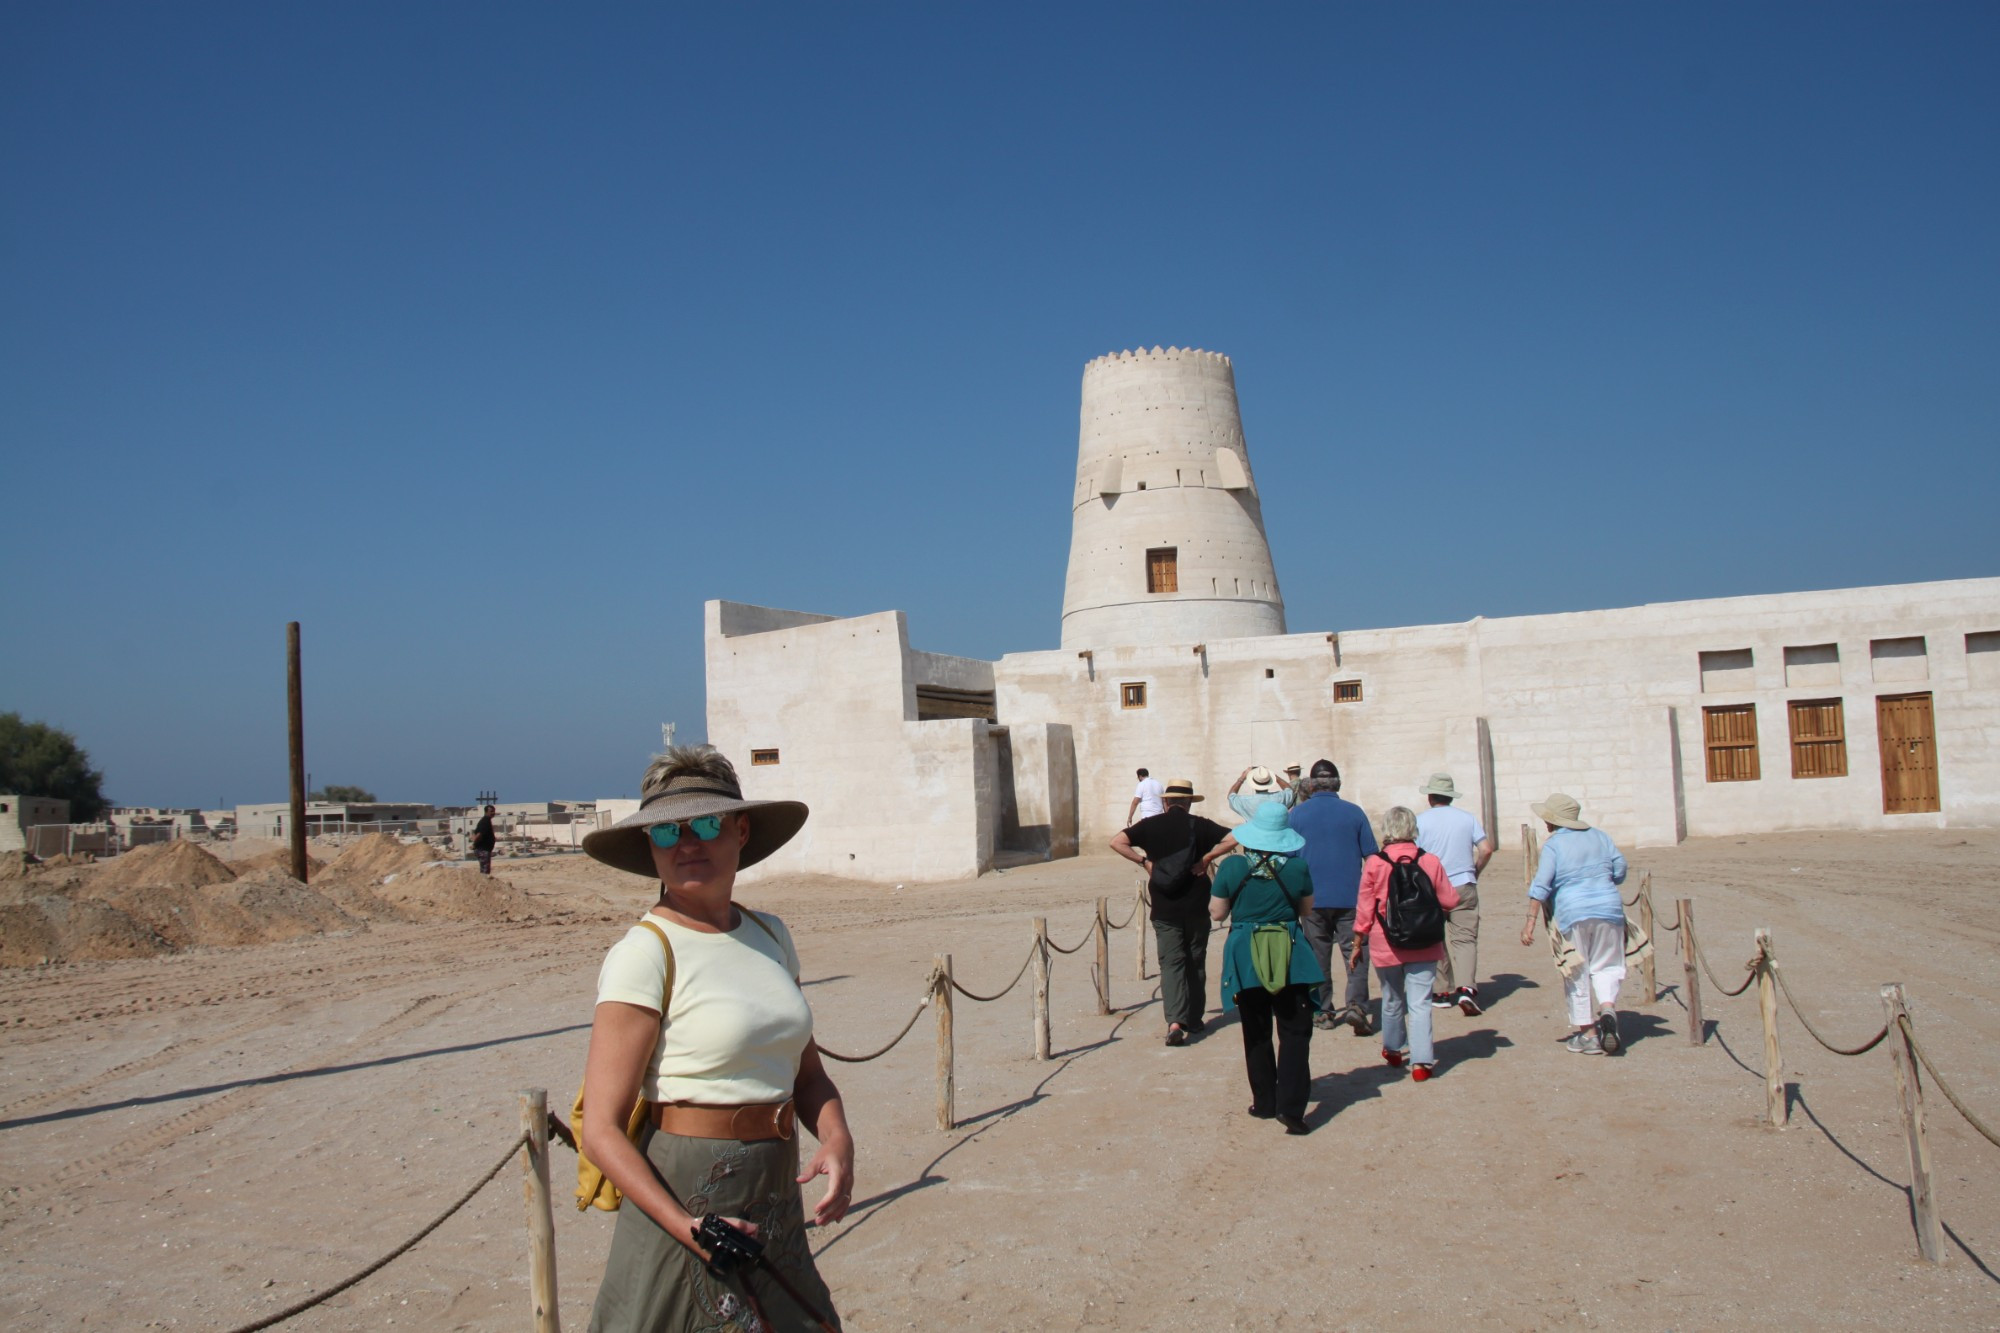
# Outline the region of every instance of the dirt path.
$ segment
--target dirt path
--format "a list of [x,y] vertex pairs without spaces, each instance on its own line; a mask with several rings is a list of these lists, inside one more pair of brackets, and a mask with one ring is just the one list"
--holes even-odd
[[[1180,1051],[1162,1046],[1153,983],[1134,980],[1131,930],[1112,936],[1113,1016],[1094,1015],[1087,953],[1055,960],[1055,1061],[1032,1060],[1027,985],[996,1004],[958,1006],[958,1132],[933,1127],[930,1023],[880,1062],[837,1069],[862,1141],[860,1208],[816,1243],[850,1328],[1335,1327],[1413,1318],[1478,1328],[1715,1326],[1754,1318],[1786,1325],[2000,1327],[2000,1154],[1932,1098],[1933,1143],[1952,1257],[1941,1269],[1916,1263],[1888,1055],[1835,1059],[1783,1020],[1794,1127],[1766,1129],[1755,1002],[1708,996],[1711,1042],[1689,1047],[1676,989],[1645,1010],[1627,982],[1627,1057],[1587,1061],[1562,1052],[1561,995],[1543,950],[1518,947],[1520,859],[1503,853],[1486,876],[1482,968],[1494,1007],[1481,1019],[1439,1014],[1441,1077],[1420,1087],[1383,1069],[1374,1042],[1325,1033],[1314,1043],[1315,1133],[1299,1140],[1249,1118],[1233,1022]],[[595,968],[605,945],[643,906],[637,884],[572,858],[513,863],[506,876],[570,914],[541,924],[382,927],[344,938],[0,974],[0,1322],[13,1329],[230,1328],[342,1277],[414,1231],[491,1162],[515,1131],[515,1088],[546,1085],[565,1106],[581,1069]],[[2000,834],[1956,833],[1719,839],[1635,855],[1662,904],[1691,895],[1716,970],[1738,976],[1755,926],[1770,926],[1794,989],[1829,1036],[1854,1041],[1880,1025],[1879,982],[1906,981],[1924,1038],[1974,1107],[2000,1115]],[[775,881],[743,896],[785,915],[799,938],[822,1041],[849,1052],[879,1044],[907,1017],[934,954],[948,951],[965,986],[997,990],[1020,966],[1037,913],[1063,945],[1084,934],[1099,893],[1122,920],[1134,875],[1121,861],[1094,858],[918,890]],[[526,1318],[521,1208],[512,1170],[407,1257],[287,1328],[514,1329]],[[563,1210],[557,1218],[565,1326],[584,1328],[611,1220]],[[1679,987],[1669,939],[1660,981]]]

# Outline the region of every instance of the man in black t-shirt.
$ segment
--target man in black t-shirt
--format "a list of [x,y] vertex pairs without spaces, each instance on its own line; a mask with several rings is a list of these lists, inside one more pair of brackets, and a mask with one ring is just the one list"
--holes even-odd
[[1189,779],[1175,778],[1164,789],[1165,812],[1142,820],[1111,839],[1111,850],[1147,870],[1150,913],[1158,947],[1164,1015],[1168,1024],[1166,1045],[1178,1046],[1203,1029],[1206,1004],[1206,955],[1210,930],[1208,881],[1201,861],[1228,833],[1221,825],[1191,813],[1191,803],[1202,800]]
[[490,875],[493,855],[497,840],[494,825],[495,807],[489,804],[484,807],[484,812],[475,827],[471,843],[481,874]]

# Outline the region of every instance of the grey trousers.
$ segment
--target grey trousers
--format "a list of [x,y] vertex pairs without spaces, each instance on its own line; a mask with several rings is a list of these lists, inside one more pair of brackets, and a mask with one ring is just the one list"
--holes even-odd
[[1197,919],[1153,921],[1159,959],[1164,1020],[1170,1025],[1178,1024],[1186,1028],[1201,1020],[1206,1008],[1206,957],[1211,926],[1206,916]]
[[[1334,977],[1344,975],[1346,979],[1342,1006],[1365,1010],[1369,1002],[1369,960],[1365,957],[1350,969],[1348,962],[1354,937],[1353,927],[1356,908],[1314,908],[1301,920],[1302,931],[1329,982],[1313,988],[1320,1012],[1329,1013],[1338,1008],[1333,1002]],[[1333,961],[1337,951],[1339,962]]]
[[1477,882],[1457,887],[1461,906],[1446,912],[1445,942],[1447,954],[1439,963],[1434,984],[1438,994],[1448,993],[1461,986],[1477,988],[1477,949],[1480,914]]

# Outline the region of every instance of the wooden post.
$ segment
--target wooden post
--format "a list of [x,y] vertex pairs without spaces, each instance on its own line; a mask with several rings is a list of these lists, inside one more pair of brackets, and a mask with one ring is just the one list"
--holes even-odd
[[1096,900],[1095,941],[1095,965],[1098,1012],[1101,1016],[1111,1013],[1108,959],[1107,898],[1100,897]]
[[289,836],[292,877],[304,883],[308,875],[305,822],[306,788],[303,729],[300,622],[288,622],[287,633],[288,668],[288,730],[290,771]]
[[1051,1059],[1050,1001],[1049,988],[1050,964],[1046,917],[1035,917],[1034,922],[1035,939],[1033,1016],[1035,1057],[1039,1062]]
[[1679,898],[1677,902],[1677,910],[1680,920],[1680,942],[1684,972],[1685,996],[1689,1025],[1688,1037],[1690,1046],[1701,1046],[1704,1042],[1705,1032],[1703,1019],[1696,934],[1691,898]]
[[[1649,943],[1653,939],[1655,928],[1654,913],[1650,890],[1650,870],[1643,875],[1638,895],[1639,923]],[[1642,1004],[1650,1006],[1657,1002],[1657,981],[1654,956],[1656,947],[1648,950],[1641,963],[1641,974]]]
[[1757,985],[1764,1035],[1764,1052],[1766,1068],[1767,1114],[1771,1124],[1781,1129],[1787,1127],[1788,1115],[1778,1033],[1778,999],[1771,964],[1774,957],[1770,931],[1760,927],[1754,934],[1758,950]]
[[519,1093],[521,1129],[526,1133],[523,1185],[530,1264],[530,1283],[535,1333],[560,1333],[555,1240],[550,1188],[549,1127],[546,1089],[527,1089]]
[[1907,1016],[1903,986],[1899,983],[1880,987],[1889,1032],[1888,1041],[1893,1056],[1911,1171],[1911,1193],[1921,1256],[1931,1263],[1943,1263],[1946,1256],[1933,1181],[1932,1166],[1925,1125],[1920,1072],[1902,1025]]
[[1143,983],[1146,978],[1146,935],[1150,927],[1145,889],[1143,887],[1137,892],[1133,920],[1135,931],[1135,981]]
[[955,1128],[955,1103],[952,962],[951,954],[937,955],[935,962],[938,974],[936,1053],[936,1105],[938,1129],[948,1132]]

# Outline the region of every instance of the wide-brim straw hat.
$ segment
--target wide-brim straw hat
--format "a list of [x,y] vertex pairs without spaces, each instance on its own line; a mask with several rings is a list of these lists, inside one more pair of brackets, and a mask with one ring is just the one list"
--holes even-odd
[[1580,819],[1580,804],[1575,798],[1563,793],[1553,793],[1542,803],[1531,803],[1531,810],[1547,822],[1563,828],[1578,830],[1589,829],[1589,825]]
[[1262,766],[1253,766],[1246,776],[1256,794],[1271,794],[1280,789],[1275,777],[1270,769]]
[[1198,802],[1206,798],[1195,793],[1195,785],[1191,779],[1182,777],[1171,778],[1163,791],[1162,800],[1182,799],[1191,802]]
[[1257,851],[1286,854],[1296,852],[1305,846],[1305,837],[1289,826],[1289,813],[1281,801],[1268,801],[1260,804],[1250,820],[1230,831],[1240,846]]
[[679,774],[657,789],[643,792],[640,810],[609,827],[586,834],[581,844],[586,854],[607,865],[655,880],[658,876],[647,831],[655,825],[689,820],[702,816],[744,812],[749,815],[750,831],[739,860],[739,868],[747,868],[773,854],[797,833],[810,813],[805,803],[788,800],[745,800],[737,784],[698,774]]
[[1420,793],[1426,796],[1441,796],[1454,801],[1464,795],[1456,790],[1454,780],[1450,774],[1441,772],[1432,774]]

